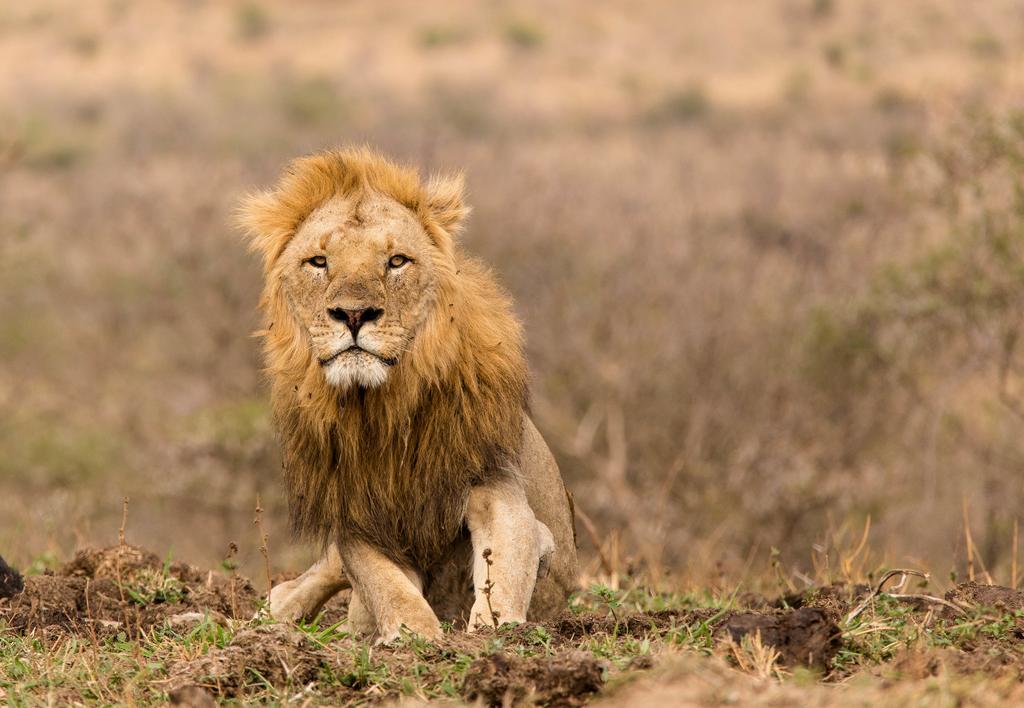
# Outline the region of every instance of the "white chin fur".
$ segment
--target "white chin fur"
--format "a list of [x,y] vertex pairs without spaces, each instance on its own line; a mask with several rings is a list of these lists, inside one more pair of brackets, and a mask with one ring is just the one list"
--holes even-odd
[[382,385],[388,377],[388,367],[378,358],[365,352],[343,353],[325,367],[324,371],[327,382],[332,386],[343,389],[360,386],[366,388],[373,388]]

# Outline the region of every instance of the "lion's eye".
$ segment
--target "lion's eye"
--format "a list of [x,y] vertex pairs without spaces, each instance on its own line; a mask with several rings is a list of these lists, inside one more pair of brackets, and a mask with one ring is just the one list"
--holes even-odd
[[396,254],[389,259],[389,267],[395,269],[400,268],[410,262],[412,260],[408,257],[400,254]]
[[306,263],[316,268],[326,268],[327,264],[327,259],[323,256],[315,256],[307,259]]

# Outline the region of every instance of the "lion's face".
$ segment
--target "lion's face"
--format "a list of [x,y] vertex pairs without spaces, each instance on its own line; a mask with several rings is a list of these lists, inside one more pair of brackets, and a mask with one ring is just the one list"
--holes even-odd
[[282,254],[277,267],[285,300],[308,337],[308,343],[328,383],[340,389],[381,386],[401,361],[435,304],[438,282],[435,259],[441,256],[414,213],[392,198],[369,190],[361,195],[337,195],[316,208],[304,221]]

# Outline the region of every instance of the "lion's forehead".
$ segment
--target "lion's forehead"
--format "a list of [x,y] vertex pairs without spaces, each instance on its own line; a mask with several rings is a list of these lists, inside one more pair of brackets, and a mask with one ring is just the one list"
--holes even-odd
[[336,195],[314,210],[303,223],[291,245],[292,250],[305,250],[316,248],[326,251],[335,251],[344,256],[357,252],[378,252],[401,247],[412,247],[427,238],[415,216],[411,211],[393,199],[384,195],[370,194],[359,198],[353,195]]

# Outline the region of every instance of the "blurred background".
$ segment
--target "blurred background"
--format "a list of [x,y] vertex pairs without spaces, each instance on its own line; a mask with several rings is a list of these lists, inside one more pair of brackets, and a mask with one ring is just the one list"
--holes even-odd
[[856,547],[871,526],[860,561],[923,566],[940,575],[965,571],[965,524],[990,572],[1007,582],[1016,520],[1024,501],[1024,342],[1024,204],[1019,176],[1024,154],[1024,7],[1012,0],[772,0],[587,2],[162,2],[34,0],[0,5],[0,553],[19,565],[41,567],[81,545],[116,543],[124,496],[130,496],[128,540],[197,564],[214,565],[236,541],[244,571],[256,576],[261,563],[252,513],[261,494],[274,571],[300,569],[311,551],[290,541],[254,327],[261,272],[230,223],[242,194],[270,183],[289,158],[330,146],[366,142],[426,170],[465,170],[473,212],[463,244],[491,263],[514,295],[529,335],[534,415],[591,525],[579,527],[589,567],[725,582],[776,562],[803,573]]

